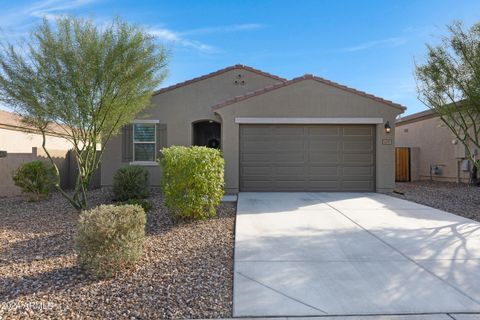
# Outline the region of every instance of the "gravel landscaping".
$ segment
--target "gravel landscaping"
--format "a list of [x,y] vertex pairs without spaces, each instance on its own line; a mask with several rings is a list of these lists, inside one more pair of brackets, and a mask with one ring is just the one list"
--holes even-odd
[[419,182],[400,183],[396,183],[395,191],[403,193],[403,195],[394,192],[392,195],[401,198],[436,208],[478,221],[480,222],[480,187],[468,186],[470,185],[445,182],[427,181],[417,181]]
[[[163,205],[161,196],[157,193],[150,198],[154,208],[149,212],[146,232],[147,236],[144,255],[136,269],[107,280],[97,280],[88,276],[76,266],[73,238],[78,215],[59,194],[55,194],[48,200],[37,203],[27,203],[20,197],[1,199],[0,220],[0,319],[26,318],[50,319],[63,318],[119,318],[130,319],[211,318],[232,317],[232,283],[234,222],[236,208],[235,203],[222,203],[218,210],[218,217],[207,221],[174,223]],[[107,191],[95,190],[90,193],[91,205],[109,202],[111,196]]]

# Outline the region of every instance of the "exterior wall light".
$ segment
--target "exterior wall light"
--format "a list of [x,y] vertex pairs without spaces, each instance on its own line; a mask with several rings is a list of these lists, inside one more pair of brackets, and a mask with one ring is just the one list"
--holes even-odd
[[391,132],[391,128],[388,120],[387,123],[386,121],[384,128],[385,126],[385,131],[386,133],[390,133]]

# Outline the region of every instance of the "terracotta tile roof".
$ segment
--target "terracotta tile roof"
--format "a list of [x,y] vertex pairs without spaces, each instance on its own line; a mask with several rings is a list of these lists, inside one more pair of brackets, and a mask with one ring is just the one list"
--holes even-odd
[[[19,116],[11,112],[0,110],[0,128],[31,133],[40,134],[38,129],[29,126],[22,122]],[[48,128],[46,132],[49,135],[64,136],[66,132],[62,127],[56,124],[51,124]]]
[[157,90],[153,95],[156,95],[176,89],[193,83],[213,77],[229,71],[236,70],[240,69],[248,71],[267,77],[271,78],[280,82],[285,82],[286,79],[277,76],[245,65],[238,64],[236,65],[227,67],[208,74],[204,75],[182,82]]
[[299,82],[310,79],[310,80],[314,80],[327,85],[371,99],[391,106],[399,109],[403,111],[406,107],[388,100],[375,96],[371,94],[348,87],[331,81],[320,77],[309,74],[305,74],[304,76],[298,77],[288,81],[283,82],[268,86],[258,90],[254,91],[238,96],[232,98],[224,101],[212,107],[213,110],[217,110],[221,108],[237,102],[245,100],[252,97],[260,95],[267,92]]
[[396,122],[397,125],[403,125],[409,123],[420,121],[436,117],[438,116],[434,111],[430,110],[425,110],[420,112],[416,113],[403,117],[397,119]]

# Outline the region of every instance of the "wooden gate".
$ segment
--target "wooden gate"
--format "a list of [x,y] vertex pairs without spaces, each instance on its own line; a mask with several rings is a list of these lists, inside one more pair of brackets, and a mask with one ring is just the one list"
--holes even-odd
[[411,178],[410,175],[410,148],[406,147],[395,147],[395,182],[409,182]]

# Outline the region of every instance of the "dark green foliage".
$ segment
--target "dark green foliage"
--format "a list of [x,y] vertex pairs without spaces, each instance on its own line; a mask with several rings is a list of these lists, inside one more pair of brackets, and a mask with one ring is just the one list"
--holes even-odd
[[144,210],[146,212],[150,211],[151,210],[153,206],[152,205],[148,200],[142,199],[130,199],[125,201],[119,202],[117,202],[116,205],[137,205],[141,206]]
[[93,275],[97,277],[110,277],[126,269],[133,267],[142,256],[145,237],[145,232],[146,216],[144,211],[139,205],[124,205],[120,206],[110,205],[102,205],[93,209],[81,213],[78,225],[77,233],[75,239],[75,248],[77,252],[77,260],[79,265]]
[[127,166],[121,168],[117,170],[113,178],[113,190],[116,201],[125,201],[135,199],[143,199],[148,197],[150,192],[149,181],[149,174],[148,170],[144,167],[140,166]]
[[160,161],[162,168],[162,177],[161,186],[165,199],[165,204],[177,218],[198,219],[204,219],[216,215],[216,208],[219,204],[224,193],[224,161],[219,150],[205,147],[189,147],[174,146],[162,149],[162,157]]
[[44,161],[38,160],[29,162],[22,165],[14,172],[13,179],[16,186],[20,187],[22,191],[29,201],[38,201],[44,199],[49,196],[50,192],[59,178],[58,177],[55,168],[50,164]]

